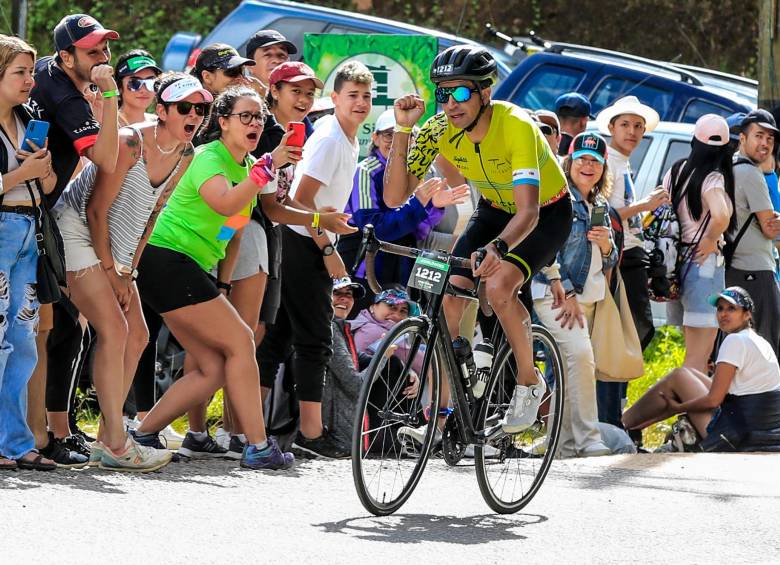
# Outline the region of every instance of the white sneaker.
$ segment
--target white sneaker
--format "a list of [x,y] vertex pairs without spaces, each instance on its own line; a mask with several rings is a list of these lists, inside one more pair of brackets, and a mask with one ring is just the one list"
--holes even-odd
[[123,423],[125,430],[135,430],[141,423],[136,416],[132,419],[128,418],[125,414],[123,417]]
[[[485,458],[492,459],[498,459],[501,455],[501,451],[497,448],[493,446],[489,445],[485,445],[483,448]],[[475,454],[475,447],[472,443],[466,447],[464,454],[464,458],[474,458]]]
[[545,454],[547,450],[549,437],[547,434],[543,437],[535,439],[532,443],[529,451],[532,455],[541,456]]
[[[417,428],[415,428],[408,426],[404,426],[398,429],[396,434],[399,441],[403,443],[407,440],[411,440],[417,445],[422,445],[424,441],[426,432],[428,425],[425,424]],[[442,433],[437,427],[435,432],[433,444],[435,446],[441,443],[442,439]]]
[[170,450],[176,450],[180,448],[185,437],[177,432],[169,425],[164,428],[159,434],[161,442]]
[[538,383],[530,386],[516,385],[513,394],[513,396],[508,409],[500,423],[504,432],[510,434],[518,433],[532,426],[537,421],[538,410],[546,391],[546,384],[544,379],[540,373],[536,371]]
[[167,450],[160,450],[139,445],[129,436],[121,454],[116,454],[104,445],[101,455],[100,468],[106,470],[130,472],[149,472],[162,468],[170,462],[173,454]]
[[611,450],[601,441],[597,441],[588,445],[584,449],[578,450],[577,457],[593,457],[609,455],[611,454]]
[[229,450],[231,438],[231,434],[224,429],[220,427],[216,430],[215,440],[218,445],[226,450]]

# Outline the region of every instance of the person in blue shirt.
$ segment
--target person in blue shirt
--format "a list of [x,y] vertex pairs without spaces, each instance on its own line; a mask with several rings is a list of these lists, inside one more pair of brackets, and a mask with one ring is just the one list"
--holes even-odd
[[[351,266],[361,235],[362,228],[369,223],[373,225],[380,240],[393,242],[402,245],[415,246],[417,241],[425,238],[441,220],[446,206],[455,205],[465,201],[469,190],[467,184],[446,191],[446,181],[435,177],[421,184],[404,206],[390,209],[383,200],[384,184],[384,173],[395,126],[394,110],[390,109],[381,114],[375,124],[369,156],[358,164],[353,181],[353,190],[345,212],[352,215],[351,223],[361,229],[355,236],[340,239],[339,250],[347,265]],[[407,258],[383,254],[379,254],[376,261],[377,280],[383,285],[399,284],[403,285],[407,283],[413,262]],[[365,278],[364,265],[360,265],[355,274],[357,278]]]

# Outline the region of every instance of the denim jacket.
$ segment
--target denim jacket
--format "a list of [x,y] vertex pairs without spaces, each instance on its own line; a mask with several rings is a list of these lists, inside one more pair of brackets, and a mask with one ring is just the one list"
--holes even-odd
[[[577,189],[573,188],[570,192],[573,209],[573,218],[571,230],[568,239],[556,256],[556,261],[563,287],[567,292],[574,290],[577,294],[581,294],[586,282],[590,268],[592,248],[591,242],[587,238],[587,233],[591,229],[590,214],[586,203]],[[610,225],[610,239],[612,243],[612,248],[609,255],[603,258],[603,271],[605,272],[616,265],[618,256],[612,230]],[[536,281],[545,284],[549,284],[549,279],[541,272],[534,277]],[[596,205],[605,205],[609,210],[609,205],[606,199],[599,195],[596,200]]]

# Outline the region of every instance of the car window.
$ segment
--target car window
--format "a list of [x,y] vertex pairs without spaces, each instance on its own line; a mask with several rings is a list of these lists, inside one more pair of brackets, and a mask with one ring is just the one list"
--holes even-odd
[[666,109],[671,107],[673,97],[672,93],[632,79],[615,77],[606,77],[597,87],[591,98],[592,115],[595,115],[604,108],[619,98],[630,95],[636,96],[641,102],[650,106],[661,114],[661,120],[666,117],[665,113]]
[[578,69],[556,65],[541,65],[532,71],[522,82],[513,95],[511,101],[521,107],[534,110],[541,109],[554,109],[556,98],[566,92],[575,91],[584,76],[584,72]]
[[660,185],[661,184],[666,173],[672,166],[676,162],[681,159],[685,158],[689,155],[691,148],[690,142],[682,140],[672,140],[669,144],[664,158],[663,165],[659,172],[659,176],[656,185]]
[[348,27],[336,24],[332,24],[327,30],[326,33],[335,34],[361,34],[370,33],[365,28]]
[[695,123],[698,118],[704,114],[713,113],[725,117],[730,116],[733,112],[729,109],[714,103],[700,99],[694,99],[689,102],[686,108],[683,115],[682,121],[688,123]]
[[[276,30],[284,36],[298,48],[298,54],[290,56],[290,60],[300,60],[303,50],[305,33],[322,33],[327,22],[312,19],[283,17],[267,24],[266,28]],[[248,39],[238,47],[239,53],[244,54]]]

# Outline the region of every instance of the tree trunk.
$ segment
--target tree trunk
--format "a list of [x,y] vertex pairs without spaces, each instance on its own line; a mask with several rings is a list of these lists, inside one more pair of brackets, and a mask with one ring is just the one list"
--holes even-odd
[[780,33],[778,33],[778,0],[760,0],[759,21],[758,69],[759,90],[758,103],[759,107],[773,110],[780,107],[780,85],[777,81],[780,77]]

